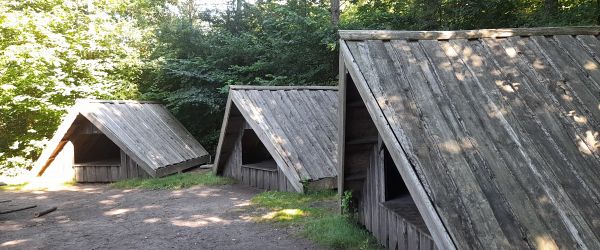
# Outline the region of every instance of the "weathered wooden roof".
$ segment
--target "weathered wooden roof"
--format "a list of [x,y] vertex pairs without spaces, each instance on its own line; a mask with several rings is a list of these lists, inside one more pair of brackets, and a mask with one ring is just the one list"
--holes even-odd
[[88,120],[132,158],[152,176],[162,176],[207,162],[211,159],[208,153],[193,137],[177,119],[161,104],[154,102],[102,100],[78,100],[61,125],[36,163],[33,172],[37,175],[41,175],[47,166],[51,163],[78,126],[77,120],[84,118]]
[[538,249],[555,246],[562,248],[600,249],[600,52],[599,27],[514,29],[443,32],[364,31],[341,31],[341,53],[345,64],[383,139],[407,184],[414,178],[418,186],[409,188],[437,244],[442,248],[475,249],[506,249],[513,248]]
[[254,86],[231,86],[215,162],[215,171],[219,172],[227,159],[238,131],[242,129],[241,124],[245,120],[253,130],[281,168],[283,172],[298,191],[302,191],[301,181],[337,177],[336,164],[337,120],[337,87],[318,87],[310,86],[300,87],[270,86],[266,87]]

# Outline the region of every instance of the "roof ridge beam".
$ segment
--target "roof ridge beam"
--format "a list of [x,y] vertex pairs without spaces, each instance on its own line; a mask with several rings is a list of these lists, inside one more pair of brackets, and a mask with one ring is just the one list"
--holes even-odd
[[385,30],[339,30],[340,39],[345,40],[438,40],[461,39],[497,38],[519,36],[535,36],[558,35],[600,35],[600,26],[573,26],[571,27],[550,27],[528,28],[514,28],[492,29],[467,30],[445,31],[407,31]]

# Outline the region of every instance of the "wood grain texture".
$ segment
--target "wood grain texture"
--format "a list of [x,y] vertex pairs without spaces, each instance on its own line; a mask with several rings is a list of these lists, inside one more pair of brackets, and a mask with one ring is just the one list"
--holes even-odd
[[[315,86],[294,88],[290,87],[257,87],[245,86],[241,87],[232,86],[219,142],[214,171],[218,174],[229,173],[240,160],[235,159],[234,154],[238,154],[239,134],[245,125],[254,131],[271,155],[287,180],[281,182],[280,186],[288,186],[288,182],[297,191],[303,191],[302,181],[316,181],[328,178],[337,177],[337,107],[338,101],[336,88]],[[263,176],[263,185],[270,186],[269,177]],[[243,170],[241,175],[250,174],[256,171]],[[247,181],[258,181],[253,176]],[[228,162],[232,160],[237,163]]]
[[[386,145],[398,167],[413,169],[418,177],[418,185],[426,191],[426,197],[434,206],[434,210],[425,211],[419,208],[430,231],[434,230],[424,214],[436,213],[458,249],[537,249],[544,247],[600,249],[600,94],[600,41],[597,37],[598,27],[568,27],[535,29],[462,31],[436,33],[402,32],[363,34],[360,42],[355,35],[342,42],[348,46],[342,53],[353,78],[345,83],[356,87]],[[419,243],[421,248],[430,249],[439,247]],[[353,123],[348,112],[344,123]],[[347,177],[343,189],[355,188],[349,186]],[[346,132],[346,143],[354,139]],[[346,171],[357,171],[344,165]],[[418,243],[409,242],[408,249]],[[406,171],[399,170],[405,179]],[[401,164],[406,158],[408,165]]]

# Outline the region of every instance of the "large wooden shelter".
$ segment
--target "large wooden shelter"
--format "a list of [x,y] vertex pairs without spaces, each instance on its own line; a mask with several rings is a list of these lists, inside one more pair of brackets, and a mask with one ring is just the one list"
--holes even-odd
[[411,31],[340,31],[340,82],[339,191],[350,190],[361,221],[388,249],[600,249],[600,46],[600,27],[566,27],[427,32]]
[[336,147],[337,137],[337,87],[232,86],[231,85],[214,166],[214,170],[217,174],[231,177],[239,180],[244,184],[262,189],[303,192],[308,188],[320,189],[335,188],[337,177],[337,151]]
[[143,101],[83,100],[78,100],[64,120],[37,161],[32,171],[35,175],[45,177],[52,177],[69,180],[74,178],[77,182],[109,182],[131,178],[161,177],[209,162],[211,157],[207,152],[193,137],[182,124],[159,103]]

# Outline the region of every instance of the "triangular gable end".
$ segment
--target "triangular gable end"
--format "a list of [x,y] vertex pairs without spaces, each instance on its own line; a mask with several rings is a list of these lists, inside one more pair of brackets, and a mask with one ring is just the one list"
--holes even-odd
[[[425,190],[425,186],[419,181],[417,174],[410,166],[407,159],[397,151],[387,149],[399,146],[397,142],[389,140],[390,136],[385,130],[381,120],[375,121],[373,117],[384,117],[371,105],[367,105],[370,101],[364,88],[360,89],[359,83],[354,83],[352,75],[357,72],[350,69],[346,71],[346,65],[341,65],[342,71],[347,73],[340,76],[340,108],[343,113],[340,118],[339,153],[338,157],[340,164],[338,183],[338,191],[341,198],[345,191],[352,191],[354,199],[361,204],[358,212],[362,222],[382,244],[389,244],[389,249],[394,249],[393,244],[403,245],[402,239],[418,249],[419,240],[425,244],[434,244],[427,238],[432,237],[439,249],[455,249],[454,244],[439,217]],[[384,229],[378,228],[388,226],[377,220],[377,216],[370,215],[382,213],[380,206],[386,206],[386,211],[397,213],[402,219],[395,222],[392,216],[387,223],[394,228]],[[411,230],[412,234],[406,236],[414,239],[400,238],[395,235],[396,227],[406,231]],[[390,191],[407,192],[393,201],[393,197],[388,197]],[[399,208],[400,212],[394,211],[393,203],[398,201],[407,204]],[[388,180],[393,172],[402,177]],[[418,210],[420,217],[415,217],[414,210]],[[398,225],[402,221],[406,221],[402,226]],[[427,229],[422,228],[423,221]],[[352,63],[350,59],[345,63]]]

